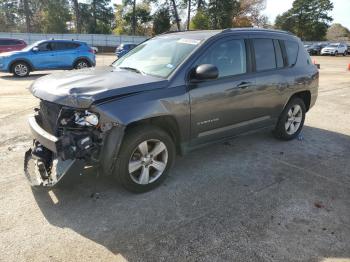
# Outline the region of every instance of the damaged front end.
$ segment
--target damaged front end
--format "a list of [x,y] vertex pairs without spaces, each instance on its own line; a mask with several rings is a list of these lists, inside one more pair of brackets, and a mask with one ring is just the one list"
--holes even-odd
[[25,153],[24,170],[26,176],[32,186],[40,186],[51,187],[55,185],[66,176],[82,173],[85,166],[90,165],[94,166],[100,163],[100,155],[106,135],[113,126],[111,123],[105,124],[101,124],[98,115],[87,110],[71,108],[42,100],[40,104],[40,108],[36,110],[37,114],[29,118],[29,125],[34,138],[33,143],[33,147]]

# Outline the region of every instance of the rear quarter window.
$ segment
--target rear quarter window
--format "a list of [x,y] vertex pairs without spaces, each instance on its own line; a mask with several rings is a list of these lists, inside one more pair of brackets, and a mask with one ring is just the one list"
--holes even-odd
[[288,41],[284,41],[285,46],[288,60],[288,66],[293,66],[296,64],[299,50],[299,45],[297,42],[293,41],[292,41],[286,40]]

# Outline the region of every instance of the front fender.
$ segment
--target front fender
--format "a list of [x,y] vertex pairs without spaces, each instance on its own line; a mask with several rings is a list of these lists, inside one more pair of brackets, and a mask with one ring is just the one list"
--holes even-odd
[[13,65],[17,62],[23,61],[27,63],[30,67],[31,70],[34,70],[35,68],[31,61],[29,59],[25,58],[17,58],[10,60],[8,63],[7,67],[7,71],[10,72]]
[[189,139],[190,121],[190,109],[189,96],[184,85],[179,87],[163,88],[139,93],[114,99],[101,103],[93,105],[91,110],[98,113],[100,115],[101,123],[106,122],[111,122],[125,127],[136,122],[159,117],[171,116],[176,122],[179,128],[179,134],[182,141],[186,141]]

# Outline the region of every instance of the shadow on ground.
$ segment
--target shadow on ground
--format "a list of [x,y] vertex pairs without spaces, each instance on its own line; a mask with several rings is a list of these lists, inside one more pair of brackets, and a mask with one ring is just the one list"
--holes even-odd
[[100,244],[130,261],[185,261],[189,260],[204,261],[231,260],[258,261],[264,260],[287,261],[293,260],[318,261],[323,257],[350,258],[350,181],[348,157],[350,150],[350,137],[344,135],[306,126],[301,141],[280,142],[276,140],[266,131],[241,137],[226,143],[208,147],[179,158],[169,177],[162,186],[151,192],[137,195],[129,193],[116,185],[111,178],[97,178],[93,175],[85,176],[76,184],[64,189],[55,189],[51,192],[33,191],[36,200],[44,216],[52,225],[63,228],[70,228],[79,234]]
[[0,78],[4,80],[19,81],[32,81],[44,76],[45,76],[50,73],[39,73],[35,74],[30,74],[30,75],[26,77],[16,77],[11,74],[5,75],[1,75]]

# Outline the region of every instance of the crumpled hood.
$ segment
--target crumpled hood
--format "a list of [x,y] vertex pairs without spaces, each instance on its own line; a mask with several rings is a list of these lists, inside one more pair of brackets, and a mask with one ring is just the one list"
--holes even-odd
[[30,92],[37,98],[63,105],[79,108],[86,108],[90,107],[92,103],[122,96],[151,90],[166,87],[169,81],[148,75],[144,75],[129,71],[118,69],[111,67],[102,67],[97,68],[69,71],[48,75],[38,79],[29,88]]

